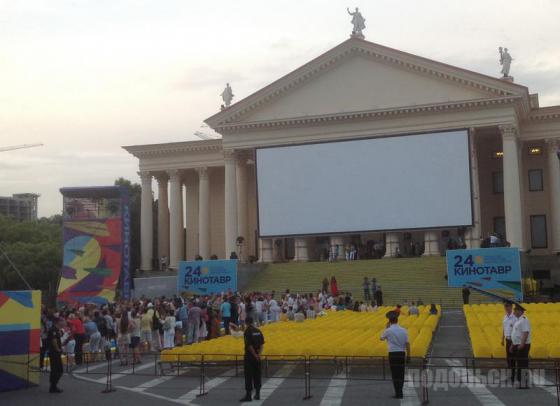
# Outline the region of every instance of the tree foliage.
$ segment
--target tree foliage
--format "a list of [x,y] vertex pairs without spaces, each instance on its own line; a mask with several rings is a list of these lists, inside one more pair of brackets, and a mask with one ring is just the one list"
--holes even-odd
[[[55,215],[48,218],[42,218],[36,221],[18,222],[13,219],[0,216],[0,290],[24,290],[28,288],[4,254],[5,253],[17,268],[33,289],[37,289],[43,291],[44,296],[54,300],[63,262],[62,215]],[[131,270],[138,269],[140,262],[140,214],[141,186],[126,179],[120,178],[115,181],[115,185],[120,185],[128,187],[130,195],[131,223]]]
[[60,216],[54,216],[50,218],[43,218],[37,221],[23,222],[18,222],[10,218],[0,217],[0,290],[14,290],[27,289],[26,285],[18,275],[16,271],[5,256],[6,254],[33,289],[42,290],[45,294],[50,295],[55,291],[62,263],[62,229]]

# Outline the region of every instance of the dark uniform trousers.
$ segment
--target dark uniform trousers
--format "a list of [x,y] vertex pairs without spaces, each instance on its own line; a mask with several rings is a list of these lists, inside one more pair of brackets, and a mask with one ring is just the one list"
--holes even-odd
[[525,387],[529,385],[529,373],[528,369],[529,359],[530,344],[526,344],[523,349],[519,349],[517,345],[512,345],[513,349],[512,355],[512,378],[516,378],[520,383],[521,387]]
[[512,343],[511,339],[506,338],[505,341],[506,359],[508,368],[512,369],[511,370],[511,382],[513,383],[515,379],[515,374],[513,360],[514,355],[512,354],[511,349]]
[[61,357],[61,353],[53,351],[49,352],[50,368],[50,389],[56,389],[59,381],[63,374],[63,366]]
[[249,393],[253,390],[253,386],[258,392],[261,387],[261,362],[255,359],[252,355],[249,354],[244,356],[244,365],[245,387],[246,391]]
[[75,334],[75,361],[77,365],[81,365],[83,362],[83,346],[85,338],[85,334]]
[[397,396],[403,396],[403,391],[405,372],[405,368],[406,352],[389,352],[389,362],[392,378],[395,394]]

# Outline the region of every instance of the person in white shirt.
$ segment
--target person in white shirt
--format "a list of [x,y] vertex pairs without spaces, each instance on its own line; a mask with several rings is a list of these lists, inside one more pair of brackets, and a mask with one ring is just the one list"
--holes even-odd
[[277,302],[273,297],[270,301],[270,308],[271,320],[272,322],[276,322],[280,320],[280,317],[281,309]]
[[520,383],[519,389],[529,389],[529,379],[528,362],[531,343],[531,329],[529,321],[524,314],[525,310],[521,305],[515,305],[514,313],[517,319],[513,326],[511,335],[512,345],[510,351],[513,356],[512,359],[512,374]]
[[514,383],[515,377],[513,371],[512,357],[511,348],[512,343],[511,338],[513,327],[517,319],[513,312],[513,304],[510,302],[505,302],[504,304],[505,314],[503,318],[502,324],[503,332],[502,336],[501,345],[503,346],[505,345],[506,352],[506,356],[507,364],[508,368],[512,369],[511,382]]
[[416,307],[415,302],[411,302],[411,305],[409,307],[409,315],[411,316],[413,315],[418,316],[419,314],[419,310],[417,306]]
[[394,398],[399,399],[403,399],[403,391],[405,372],[405,363],[410,357],[410,347],[407,330],[398,325],[398,313],[391,311],[386,314],[388,320],[387,327],[382,334],[380,338],[383,342],[385,339],[388,343],[389,361],[395,394]]
[[256,326],[261,326],[265,324],[265,303],[263,298],[262,297],[258,297],[255,303],[256,314],[257,316],[257,320],[254,320]]

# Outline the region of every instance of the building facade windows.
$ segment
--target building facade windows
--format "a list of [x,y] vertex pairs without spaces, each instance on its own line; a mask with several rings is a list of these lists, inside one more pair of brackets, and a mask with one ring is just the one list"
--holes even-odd
[[538,191],[543,191],[543,170],[541,169],[532,169],[528,171],[529,189],[529,191],[533,192]]
[[493,230],[495,234],[500,234],[498,235],[504,236],[506,235],[505,218],[506,217],[501,216],[499,217],[494,217],[493,222]]
[[494,172],[492,173],[492,177],[493,193],[496,194],[502,194],[504,193],[503,172],[501,171],[497,171],[499,172]]
[[531,246],[533,249],[548,248],[547,234],[546,215],[530,215],[531,240]]

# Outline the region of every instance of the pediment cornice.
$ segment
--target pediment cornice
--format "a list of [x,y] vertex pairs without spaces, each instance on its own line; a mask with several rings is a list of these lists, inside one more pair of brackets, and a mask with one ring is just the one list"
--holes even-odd
[[178,154],[182,155],[187,154],[194,154],[220,152],[222,151],[222,139],[217,139],[215,140],[191,141],[171,143],[128,146],[121,147],[138,158],[155,157],[165,155]]
[[532,111],[528,118],[531,121],[539,121],[556,120],[560,119],[560,106],[551,106],[537,109]]
[[522,96],[503,96],[492,98],[441,103],[392,108],[388,108],[364,111],[349,112],[312,116],[308,116],[285,119],[245,122],[226,124],[219,126],[217,130],[223,133],[229,133],[240,131],[271,128],[304,126],[309,125],[320,125],[331,122],[339,122],[361,120],[368,120],[378,118],[388,118],[409,115],[451,111],[457,111],[481,108],[482,107],[514,104],[520,100]]
[[358,55],[376,60],[380,62],[423,75],[434,77],[438,80],[445,81],[476,90],[492,99],[509,96],[519,96],[522,105],[521,112],[529,113],[529,103],[528,88],[488,76],[456,67],[359,39],[354,38],[346,41],[285,76],[262,89],[205,120],[207,124],[218,132],[225,128],[229,128],[237,123],[241,125],[245,116],[262,106],[270,103],[294,89],[310,81],[316,76],[341,63],[348,58]]

